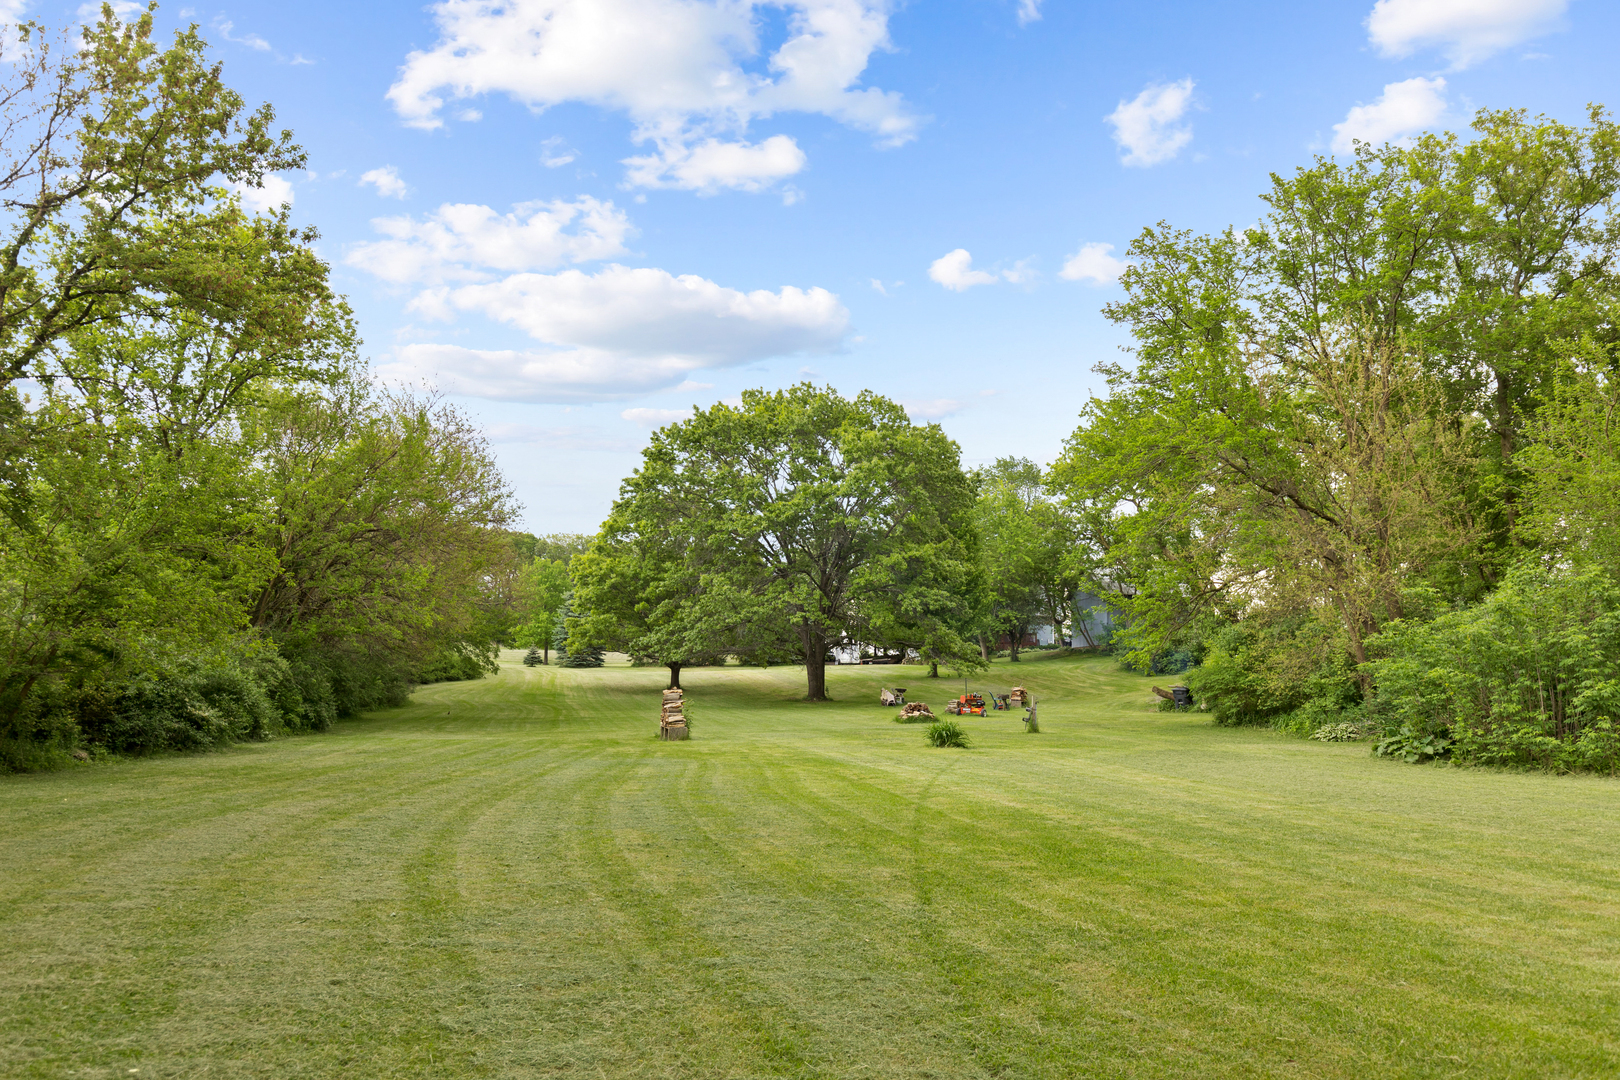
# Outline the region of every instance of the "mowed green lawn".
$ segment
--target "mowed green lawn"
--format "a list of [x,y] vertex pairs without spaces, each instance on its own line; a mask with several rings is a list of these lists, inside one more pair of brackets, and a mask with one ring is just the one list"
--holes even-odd
[[341,725],[332,733],[202,754],[0,779],[0,1074],[9,1077],[521,1077],[1620,1076],[1620,782],[1408,766],[1372,759],[1363,745],[1321,745],[1154,711],[1146,681],[1093,658],[996,664],[977,689],[1026,684],[1042,696],[1042,734],[1024,735],[1017,711],[967,719],[972,749],[934,749],[875,702],[878,686],[896,677],[936,708],[959,682],[928,682],[917,667],[832,670],[833,704],[804,704],[802,669],[687,671],[695,738],[671,745],[654,738],[662,669],[530,670],[508,662],[497,678],[421,689],[410,706]]

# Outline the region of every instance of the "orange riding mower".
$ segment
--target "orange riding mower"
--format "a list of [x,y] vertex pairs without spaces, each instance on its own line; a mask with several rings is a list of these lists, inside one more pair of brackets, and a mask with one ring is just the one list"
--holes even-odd
[[947,703],[945,707],[947,713],[958,715],[986,715],[986,705],[984,697],[979,694],[969,693]]

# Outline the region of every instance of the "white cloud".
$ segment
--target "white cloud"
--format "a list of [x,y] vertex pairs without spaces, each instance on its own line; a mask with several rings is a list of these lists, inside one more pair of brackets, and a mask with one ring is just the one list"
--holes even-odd
[[1029,265],[1031,259],[1025,259],[1017,262],[1011,267],[1000,271],[1000,276],[1011,284],[1030,284],[1037,280],[1039,276],[1038,272]]
[[407,186],[394,166],[385,166],[369,170],[362,174],[356,184],[363,185],[373,185],[380,196],[403,199],[407,192]]
[[1377,144],[1414,133],[1438,122],[1445,114],[1447,105],[1444,95],[1446,80],[1440,77],[1430,79],[1419,77],[1385,85],[1383,95],[1373,104],[1358,104],[1350,109],[1344,121],[1333,126],[1335,134],[1331,144],[1333,153],[1350,153],[1356,140]]
[[[0,0],[0,49],[4,49],[9,54],[19,46],[15,29],[16,25],[24,20],[24,13],[29,0]],[[81,8],[79,14],[81,22],[87,21],[94,22],[93,16],[87,20],[85,10]]]
[[1113,284],[1130,264],[1111,255],[1114,248],[1113,244],[1098,242],[1087,242],[1076,253],[1068,258],[1059,272],[1060,278],[1073,281],[1088,281],[1097,285]]
[[243,205],[255,212],[264,213],[278,209],[283,203],[290,204],[294,201],[294,191],[291,183],[282,177],[271,174],[267,174],[262,177],[262,186],[256,187],[234,182],[231,186],[239,197]]
[[[1038,278],[1038,272],[1028,265],[1031,259],[1020,260],[1010,268],[993,271],[976,270],[972,268],[972,257],[966,249],[958,248],[933,261],[929,268],[929,278],[951,291],[963,292],[976,285],[994,284],[1002,279],[1014,284],[1029,284]],[[872,285],[884,295],[888,295],[881,282],[874,279]],[[896,288],[904,283],[896,281]]]
[[796,174],[805,166],[806,158],[793,138],[776,134],[757,144],[708,139],[692,147],[676,143],[662,144],[655,154],[624,159],[623,163],[628,167],[626,179],[630,186],[695,190],[702,194],[712,194],[723,188],[756,192],[779,180]]
[[621,411],[621,418],[631,421],[643,427],[654,428],[688,419],[693,415],[691,410],[643,408],[631,408]]
[[[873,52],[890,48],[885,0],[442,0],[434,8],[441,39],[433,49],[409,53],[388,95],[399,115],[412,127],[437,128],[447,100],[501,92],[537,111],[572,100],[627,113],[635,123],[635,141],[654,143],[656,153],[631,160],[631,183],[710,190],[728,186],[752,190],[802,167],[802,153],[788,140],[768,139],[756,146],[738,139],[753,121],[786,111],[821,114],[875,135],[882,145],[898,145],[914,138],[919,122],[899,94],[857,85]],[[766,59],[763,73],[742,67],[761,53],[757,9],[774,10],[787,9],[787,39]],[[700,158],[684,176],[679,165]]]
[[660,269],[610,266],[593,275],[574,270],[553,274],[517,274],[497,282],[430,291],[419,296],[412,307],[433,318],[473,311],[524,330],[548,347],[532,351],[494,351],[435,344],[409,344],[379,370],[386,378],[431,381],[448,393],[525,401],[554,402],[622,399],[677,385],[698,369],[734,366],[784,355],[833,351],[848,333],[848,313],[835,295],[822,288],[737,291],[693,275],[676,276]]
[[262,37],[254,33],[247,33],[240,37],[233,37],[234,22],[216,18],[215,26],[224,40],[234,43],[243,45],[257,51],[271,51],[271,44]]
[[1150,84],[1129,102],[1122,100],[1105,121],[1113,127],[1115,141],[1125,152],[1121,162],[1128,166],[1150,166],[1172,159],[1192,138],[1191,126],[1178,124],[1192,104],[1193,80],[1189,77],[1170,84]]
[[611,203],[583,195],[574,201],[530,202],[516,205],[512,213],[500,214],[487,206],[472,204],[444,204],[421,221],[409,216],[373,219],[372,226],[387,239],[358,244],[351,249],[344,262],[395,283],[487,280],[495,272],[529,271],[614,257],[625,253],[624,241],[636,232],[625,214]]
[[555,136],[542,141],[541,163],[548,168],[557,168],[571,163],[577,159],[578,153],[566,145],[565,140],[559,136]]
[[1438,46],[1459,70],[1493,54],[1557,28],[1567,7],[1567,0],[1378,0],[1365,21],[1370,40],[1385,56],[1404,57],[1423,47]]
[[929,278],[951,291],[963,292],[976,285],[992,284],[999,280],[995,273],[971,269],[972,257],[966,249],[958,248],[933,261],[929,269]]
[[473,311],[520,328],[539,340],[653,356],[675,354],[704,361],[696,366],[725,366],[774,356],[835,348],[844,335],[849,317],[835,295],[823,289],[786,286],[777,292],[762,290],[744,293],[694,275],[676,276],[657,268],[630,268],[614,264],[592,275],[574,269],[554,274],[516,274],[499,281],[437,291],[432,300],[458,311]]
[[907,399],[900,402],[910,418],[924,420],[938,420],[954,414],[970,403],[959,399],[935,399],[923,400]]
[[545,427],[516,423],[503,423],[487,426],[484,433],[491,442],[497,444],[523,444],[558,450],[626,452],[638,449],[638,443],[633,440],[606,434],[601,429],[585,427]]
[[1017,15],[1017,20],[1020,27],[1041,19],[1040,5],[1043,0],[1019,0]]

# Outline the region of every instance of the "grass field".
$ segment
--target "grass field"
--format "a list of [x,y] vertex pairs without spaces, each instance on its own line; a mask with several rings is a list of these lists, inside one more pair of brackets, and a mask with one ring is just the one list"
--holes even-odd
[[917,668],[831,669],[832,705],[802,703],[803,669],[689,669],[693,740],[666,744],[654,739],[662,669],[530,670],[508,662],[496,679],[423,688],[410,706],[343,724],[333,732],[197,756],[124,762],[0,780],[0,1073],[7,1077],[835,1077],[1620,1076],[1620,782],[1400,765],[1370,758],[1364,746],[1315,744],[1152,710],[1146,682],[1097,659],[1044,659],[994,667],[977,688],[1025,683],[1042,696],[1042,734],[1024,735],[1016,712],[967,719],[972,749],[935,749],[875,703],[878,686],[896,677],[936,707],[955,683],[928,684]]

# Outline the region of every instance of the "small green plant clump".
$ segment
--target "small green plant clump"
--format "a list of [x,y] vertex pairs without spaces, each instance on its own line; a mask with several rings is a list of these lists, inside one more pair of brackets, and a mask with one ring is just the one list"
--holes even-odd
[[1359,741],[1362,737],[1362,731],[1356,724],[1349,722],[1339,722],[1320,727],[1310,735],[1311,739],[1327,742]]
[[955,720],[943,720],[930,725],[926,732],[927,741],[935,747],[951,747],[966,748],[968,744],[966,731]]
[[1425,731],[1404,723],[1396,733],[1386,736],[1375,746],[1374,753],[1379,756],[1398,758],[1408,763],[1420,763],[1444,757],[1451,748],[1452,740],[1446,731]]

